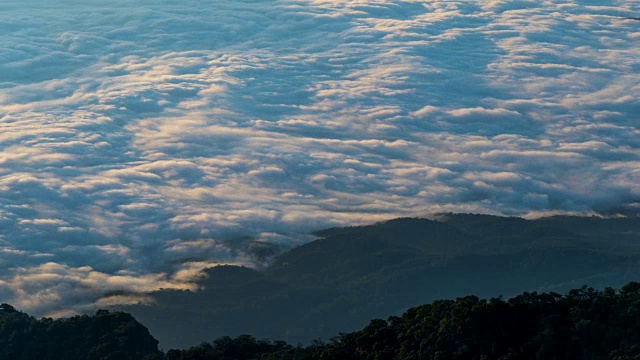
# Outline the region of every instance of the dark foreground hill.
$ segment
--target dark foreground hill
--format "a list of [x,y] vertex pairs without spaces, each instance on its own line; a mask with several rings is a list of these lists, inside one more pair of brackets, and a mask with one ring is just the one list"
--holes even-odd
[[146,328],[139,323],[129,314],[118,312],[99,311],[93,316],[79,316],[63,319],[54,320],[49,318],[37,319],[18,311],[9,305],[3,303],[0,307],[0,360],[20,360],[24,359],[35,360],[131,360],[154,359],[162,355],[158,350],[158,341],[151,336]]
[[436,220],[416,219],[399,219],[368,226],[330,229],[316,233],[321,239],[288,251],[264,271],[228,266],[209,269],[201,291],[159,291],[153,295],[157,303],[152,306],[139,305],[125,308],[148,326],[163,348],[182,348],[224,335],[252,334],[260,338],[283,339],[292,343],[305,342],[318,338],[327,339],[337,333],[362,328],[371,318],[383,318],[435,299],[450,299],[470,294],[488,298],[500,295],[510,297],[525,291],[563,291],[586,284],[598,288],[621,285],[637,279],[640,272],[640,218],[603,219],[595,217],[553,217],[536,220],[476,215],[445,214]]
[[[640,283],[629,283],[619,291],[609,288],[599,291],[585,287],[570,291],[564,296],[557,293],[525,293],[507,300],[500,298],[482,300],[474,296],[461,297],[454,300],[440,300],[407,310],[401,317],[392,316],[387,320],[373,320],[362,330],[337,336],[327,343],[315,342],[308,346],[293,346],[281,341],[258,340],[252,336],[224,337],[183,350],[170,350],[165,353],[157,351],[156,342],[141,325],[126,314],[100,311],[95,315],[56,320],[45,319],[36,320],[6,305],[0,306],[0,359],[22,360],[27,359],[119,359],[188,360],[460,360],[529,360],[546,359],[569,360],[628,360],[640,358]],[[174,329],[176,335],[182,330]]]
[[391,317],[387,320],[373,320],[362,330],[338,336],[326,344],[316,343],[306,347],[291,347],[284,343],[257,341],[253,337],[223,338],[183,351],[170,351],[165,358],[175,360],[262,359],[277,360],[337,359],[344,360],[516,360],[558,359],[628,360],[640,358],[640,283],[630,283],[617,292],[609,288],[599,292],[587,287],[571,291],[565,296],[555,293],[525,293],[507,301],[497,298],[482,300],[474,296],[461,297],[456,300],[442,300],[410,309],[400,317]]

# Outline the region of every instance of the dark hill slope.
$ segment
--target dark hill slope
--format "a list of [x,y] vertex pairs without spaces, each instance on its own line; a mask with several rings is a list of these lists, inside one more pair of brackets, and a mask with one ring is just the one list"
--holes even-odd
[[[95,316],[82,316],[56,320],[46,319],[37,320],[5,304],[0,305],[0,360],[70,359],[133,360],[404,360],[432,359],[437,360],[520,360],[557,359],[630,360],[640,358],[640,283],[632,282],[617,291],[611,288],[599,291],[586,287],[571,290],[567,294],[526,292],[506,300],[501,298],[481,299],[475,296],[466,296],[451,300],[438,300],[409,309],[400,316],[392,316],[386,320],[374,319],[362,330],[336,335],[328,343],[314,342],[308,346],[293,346],[281,341],[259,340],[249,335],[230,337],[226,336],[183,350],[172,349],[164,353],[157,350],[157,341],[128,314],[98,311]],[[226,268],[220,271],[233,273],[230,277],[251,275],[243,269]],[[176,327],[172,332],[179,334],[182,329]]]
[[636,219],[614,219],[557,217],[535,220],[478,215],[442,214],[437,221],[424,219],[399,219],[367,226],[328,229],[316,233],[321,239],[291,250],[280,256],[263,272],[237,267],[218,267],[209,270],[200,292],[163,291],[154,294],[157,301],[155,306],[133,306],[125,309],[147,324],[164,347],[184,347],[223,335],[251,334],[261,337],[305,342],[318,337],[327,338],[341,331],[349,331],[365,325],[371,318],[385,317],[422,303],[472,294],[483,297],[508,296],[531,290],[563,291],[586,284],[596,287],[619,286],[638,278],[640,271],[640,222]]
[[[439,300],[429,304],[410,309],[402,317],[391,317],[388,321],[374,320],[361,331],[342,335],[327,345],[306,351],[309,359],[416,359],[448,359],[452,360],[495,359],[507,360],[514,359],[609,359],[613,360],[636,359],[640,358],[640,329],[637,325],[640,308],[640,287],[638,283],[630,283],[617,292],[610,288],[600,292],[585,288],[572,290],[565,296],[554,293],[525,293],[506,301],[500,299],[482,300],[474,296],[461,297],[455,300]],[[285,359],[295,351],[291,351],[274,358]]]
[[131,360],[156,359],[162,355],[158,350],[158,341],[151,336],[146,328],[135,320],[131,315],[118,312],[99,311],[93,316],[79,316],[63,319],[52,319],[46,318],[38,320],[24,313],[18,311],[6,304],[1,304],[0,309],[0,360],[19,360],[23,359],[52,360]]
[[640,328],[637,323],[640,310],[640,283],[629,283],[618,292],[610,288],[599,291],[587,287],[571,290],[564,296],[557,293],[524,293],[508,300],[497,298],[483,300],[473,296],[460,297],[455,300],[439,300],[410,309],[399,317],[393,316],[386,320],[373,320],[363,330],[338,335],[326,344],[314,343],[306,347],[293,347],[285,343],[259,340],[247,335],[234,338],[225,337],[185,350],[170,350],[164,359],[173,360],[235,360],[258,359],[281,360],[417,360],[421,359],[474,360],[494,359],[499,360],[575,359],[630,360],[640,358]]

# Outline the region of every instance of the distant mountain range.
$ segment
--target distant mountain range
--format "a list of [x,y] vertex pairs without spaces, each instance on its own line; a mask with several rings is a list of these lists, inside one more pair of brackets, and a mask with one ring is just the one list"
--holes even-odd
[[325,340],[339,333],[362,328],[373,318],[384,318],[420,304],[472,294],[482,297],[512,297],[524,291],[564,291],[587,284],[596,288],[619,287],[640,277],[640,217],[613,218],[557,216],[531,220],[513,217],[461,214],[440,214],[433,219],[402,218],[365,226],[328,229],[315,233],[320,239],[283,253],[265,270],[259,271],[245,267],[221,266],[209,269],[199,292],[164,290],[152,294],[156,304],[123,307],[147,326],[163,348],[184,348],[225,335],[251,334],[259,338],[282,339],[294,344],[320,338]]

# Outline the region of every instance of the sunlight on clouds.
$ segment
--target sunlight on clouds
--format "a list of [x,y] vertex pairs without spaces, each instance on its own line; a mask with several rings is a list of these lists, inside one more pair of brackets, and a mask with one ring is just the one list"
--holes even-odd
[[619,0],[602,7],[580,1],[537,1],[309,0],[203,2],[199,0],[143,2],[118,0],[108,3],[92,0],[82,3],[51,2],[7,3],[0,19],[6,25],[0,55],[0,176],[1,269],[0,298],[36,315],[90,311],[96,307],[149,300],[144,295],[159,288],[193,289],[202,269],[219,263],[262,267],[279,251],[313,239],[306,233],[322,228],[451,211],[536,216],[547,214],[613,214],[637,211],[640,200],[640,59],[640,23],[625,18],[638,15],[636,2]]

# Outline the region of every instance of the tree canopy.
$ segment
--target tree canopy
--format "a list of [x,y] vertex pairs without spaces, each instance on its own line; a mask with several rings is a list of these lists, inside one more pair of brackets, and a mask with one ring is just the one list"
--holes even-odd
[[37,319],[22,312],[7,304],[1,304],[0,309],[0,359],[15,360],[61,360],[136,360],[157,358],[161,354],[158,350],[158,341],[152,337],[146,327],[137,322],[130,314],[100,310],[91,316],[85,315],[59,319],[53,319],[49,318]]
[[498,298],[482,299],[475,296],[460,297],[454,300],[440,300],[410,309],[400,316],[393,316],[385,320],[375,319],[360,331],[339,334],[326,343],[315,341],[306,346],[293,346],[282,341],[259,340],[252,336],[224,337],[182,350],[172,349],[165,353],[158,351],[157,342],[144,327],[128,314],[102,310],[91,316],[79,316],[56,320],[45,318],[38,320],[5,304],[0,305],[0,359],[23,360],[49,359],[152,360],[369,360],[530,360],[547,359],[623,360],[640,359],[640,283],[632,282],[617,291],[609,287],[600,291],[585,286],[562,295],[552,292],[526,292],[509,299]]
[[[362,330],[338,335],[326,344],[316,342],[306,347],[293,347],[285,344],[260,341],[250,337],[224,338],[183,351],[172,350],[167,355],[170,360],[212,359],[282,359],[407,360],[439,360],[588,359],[628,360],[640,358],[640,282],[625,285],[619,292],[609,288],[599,291],[587,287],[571,290],[567,294],[526,292],[509,300],[494,298],[487,300],[472,296],[461,297],[455,300],[440,300],[411,309],[399,317],[391,317],[387,320],[374,320]],[[206,357],[198,357],[206,352]]]

